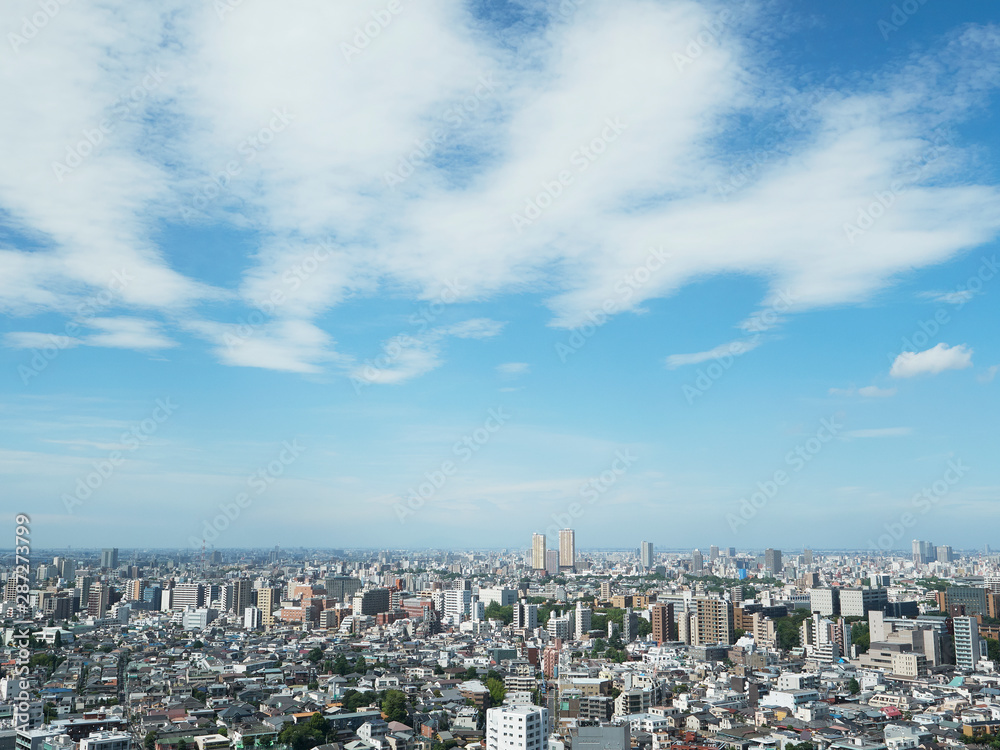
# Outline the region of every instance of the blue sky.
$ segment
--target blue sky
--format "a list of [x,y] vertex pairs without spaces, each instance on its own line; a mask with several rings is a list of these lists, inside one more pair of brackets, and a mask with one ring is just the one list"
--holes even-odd
[[915,536],[963,548],[992,543],[1000,488],[995,452],[1000,203],[996,125],[1000,32],[990,3],[619,2],[506,3],[356,2],[346,8],[317,1],[53,5],[17,0],[5,6],[0,89],[13,106],[0,115],[0,415],[0,476],[6,513],[30,512],[38,546],[212,546],[527,546],[532,532],[575,526],[578,546],[684,546],[906,548]]

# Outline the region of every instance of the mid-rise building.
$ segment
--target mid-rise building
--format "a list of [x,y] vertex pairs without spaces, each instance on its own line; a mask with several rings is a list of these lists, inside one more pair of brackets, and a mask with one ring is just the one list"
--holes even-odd
[[486,735],[485,740],[486,750],[543,750],[547,747],[549,730],[549,716],[547,708],[527,705],[503,706],[488,709],[486,713]]
[[956,669],[974,671],[980,657],[980,643],[978,623],[974,616],[953,617],[955,651]]

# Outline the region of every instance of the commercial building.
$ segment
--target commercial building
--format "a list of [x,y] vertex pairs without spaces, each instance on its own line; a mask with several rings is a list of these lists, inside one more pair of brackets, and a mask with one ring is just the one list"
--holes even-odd
[[652,542],[642,541],[640,549],[640,563],[643,568],[648,569],[653,568],[654,552],[654,546]]
[[840,614],[840,589],[836,588],[814,588],[809,590],[810,600],[810,611],[828,617],[836,616]]
[[864,588],[843,588],[839,590],[840,610],[839,614],[845,617],[866,617],[869,612],[874,610],[883,611],[888,603],[888,597],[887,590],[883,588]]
[[765,550],[764,559],[764,566],[766,571],[772,575],[777,575],[781,573],[783,569],[782,554],[781,550],[769,548]]
[[116,570],[118,567],[118,548],[104,548],[101,553],[101,567],[111,570]]

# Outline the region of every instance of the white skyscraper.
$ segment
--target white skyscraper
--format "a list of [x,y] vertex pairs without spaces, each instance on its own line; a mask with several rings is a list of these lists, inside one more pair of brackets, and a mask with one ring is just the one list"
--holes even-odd
[[652,542],[642,541],[641,544],[641,551],[640,555],[642,567],[648,569],[653,567],[654,547]]

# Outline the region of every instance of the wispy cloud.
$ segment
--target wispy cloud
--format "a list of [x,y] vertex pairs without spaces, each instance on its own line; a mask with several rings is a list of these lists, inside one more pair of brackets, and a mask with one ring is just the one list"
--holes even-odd
[[684,366],[698,364],[709,360],[742,355],[758,347],[760,343],[760,339],[748,339],[744,340],[735,340],[706,351],[693,353],[669,355],[666,359],[666,366],[670,369],[675,369]]
[[912,428],[908,427],[892,427],[890,428],[880,428],[852,430],[844,433],[846,437],[853,438],[869,438],[900,437],[912,434]]

